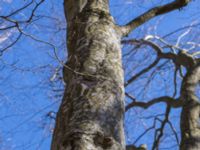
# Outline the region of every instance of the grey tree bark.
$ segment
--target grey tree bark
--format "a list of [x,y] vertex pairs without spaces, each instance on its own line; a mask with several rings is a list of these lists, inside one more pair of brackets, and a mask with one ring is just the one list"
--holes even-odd
[[58,113],[57,115],[56,124],[51,150],[100,150],[104,149],[115,150],[125,150],[125,143],[123,127],[124,105],[124,83],[121,59],[121,48],[120,43],[121,33],[119,29],[115,24],[113,18],[110,16],[109,11],[108,0],[65,0],[64,4],[66,17],[68,25],[67,32],[68,60],[64,69],[64,77],[66,84],[66,90]]
[[181,140],[181,145],[180,149],[183,150],[199,150],[200,148],[200,101],[197,95],[196,94],[196,89],[200,81],[200,63],[194,61],[193,65],[190,67],[186,75],[183,80],[181,92],[181,99],[182,99],[184,103],[183,104],[181,118],[181,135],[182,133]]
[[[121,38],[126,35],[139,26],[154,17],[180,8],[186,6],[191,0],[176,0],[168,4],[151,9],[140,16],[134,19],[124,26],[117,26],[109,12],[109,0],[64,0],[64,6],[67,23],[67,36],[68,58],[63,70],[63,74],[66,87],[62,102],[57,115],[55,128],[52,141],[51,150],[125,150],[125,141],[123,128],[124,106],[124,82],[121,58]],[[199,81],[200,70],[197,64],[190,66],[184,61],[178,59],[173,55],[162,54],[158,57],[168,58],[183,63],[182,65],[192,69],[187,73],[182,86],[181,101],[184,101],[181,123],[182,140],[180,150],[195,150],[200,149],[198,118],[199,120],[199,104],[194,94],[194,90]],[[126,148],[133,150],[139,149],[146,149],[146,147],[140,147],[130,146]],[[175,108],[177,102],[168,98],[166,101],[169,105],[171,101]],[[155,101],[163,101],[163,99],[158,99]],[[177,104],[180,106],[181,102]]]

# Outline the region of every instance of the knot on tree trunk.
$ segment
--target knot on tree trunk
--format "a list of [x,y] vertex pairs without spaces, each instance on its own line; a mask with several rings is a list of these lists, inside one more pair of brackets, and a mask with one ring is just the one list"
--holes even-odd
[[104,149],[111,148],[114,143],[114,139],[112,137],[106,136],[101,133],[99,133],[99,132],[95,135],[94,140],[95,145],[102,147]]

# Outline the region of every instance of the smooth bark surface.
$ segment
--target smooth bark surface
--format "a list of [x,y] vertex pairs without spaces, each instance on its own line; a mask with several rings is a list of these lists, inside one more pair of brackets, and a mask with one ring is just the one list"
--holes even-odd
[[53,137],[52,150],[100,150],[104,149],[115,150],[125,150],[125,143],[123,127],[124,103],[124,83],[121,59],[121,49],[120,42],[121,34],[115,25],[113,20],[109,13],[108,4],[108,0],[99,0],[77,1],[65,0],[65,11],[68,24],[67,34],[68,60],[64,69],[64,77],[66,84],[65,94],[57,116],[56,125]]
[[181,130],[182,138],[180,150],[199,150],[200,148],[200,103],[199,99],[196,94],[196,90],[198,83],[199,85],[200,77],[200,63],[199,63],[190,68],[183,80],[181,92],[181,97],[184,102],[183,109],[182,107],[181,122]]

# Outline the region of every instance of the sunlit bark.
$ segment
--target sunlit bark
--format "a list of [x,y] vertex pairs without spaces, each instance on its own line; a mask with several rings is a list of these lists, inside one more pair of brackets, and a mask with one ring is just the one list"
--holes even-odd
[[124,102],[124,90],[123,73],[121,59],[121,50],[120,41],[121,35],[112,18],[109,13],[108,0],[99,0],[77,1],[65,0],[65,11],[68,24],[67,35],[68,56],[68,60],[64,69],[64,77],[66,84],[65,94],[57,116],[56,125],[51,150],[99,150],[104,149],[117,150],[121,150],[125,149],[125,144],[123,128]]
[[[153,17],[178,9],[187,5],[191,0],[178,0],[162,6],[153,8],[124,26],[120,27],[115,24],[113,19],[109,12],[109,0],[64,0],[64,6],[67,23],[67,36],[68,58],[63,70],[63,75],[66,86],[65,93],[59,110],[57,114],[56,122],[51,149],[54,150],[101,150],[105,149],[110,150],[125,150],[125,143],[123,127],[124,105],[124,81],[121,58],[121,37],[128,34],[138,26],[144,23]],[[132,105],[139,105],[145,108],[149,107],[155,103],[163,102],[174,107],[181,107],[184,102],[182,114],[181,123],[182,140],[180,150],[195,150],[199,149],[199,128],[198,124],[199,114],[199,104],[194,93],[194,90],[199,81],[198,75],[200,72],[198,68],[190,57],[184,53],[175,54],[171,53],[164,53],[157,47],[146,41],[148,45],[149,43],[157,52],[159,59],[171,59],[178,66],[182,65],[191,70],[187,74],[183,81],[181,93],[180,101],[176,103],[175,99],[168,97],[164,97],[152,100],[150,103],[135,103]],[[146,147],[141,147],[137,148],[134,146],[127,146],[127,149],[146,149]],[[132,82],[136,77],[132,77],[125,85],[126,86]],[[141,73],[142,74],[155,66],[153,64]],[[193,78],[197,79],[194,83]]]
[[181,97],[184,102],[184,103],[181,116],[181,132],[182,136],[181,147],[180,149],[183,150],[199,150],[200,148],[200,103],[199,99],[195,93],[196,91],[197,85],[199,84],[200,78],[200,65],[199,63],[189,69],[188,73],[186,75],[183,80],[181,92]]

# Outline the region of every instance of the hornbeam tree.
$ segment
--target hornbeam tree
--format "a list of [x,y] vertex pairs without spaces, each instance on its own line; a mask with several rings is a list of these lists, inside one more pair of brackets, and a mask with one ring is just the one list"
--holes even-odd
[[[122,150],[126,149],[123,127],[124,110],[124,87],[131,83],[137,77],[133,77],[124,84],[124,80],[121,57],[121,39],[142,24],[155,17],[177,9],[180,9],[188,4],[191,0],[176,0],[170,3],[160,6],[151,9],[140,16],[134,19],[124,26],[120,26],[115,23],[109,12],[109,0],[77,0],[76,2],[71,0],[65,0],[64,3],[65,14],[67,22],[67,38],[68,58],[63,70],[63,74],[66,85],[65,91],[60,108],[57,114],[55,130],[54,131],[51,149],[54,150],[99,150],[103,149],[118,150]],[[162,58],[172,60],[177,67],[182,66],[186,67],[187,72],[183,79],[180,98],[176,100],[170,97],[163,97],[155,99],[147,103],[134,102],[127,106],[126,110],[135,105],[143,106],[145,108],[157,102],[165,102],[168,106],[166,112],[165,122],[167,122],[169,113],[171,107],[177,107],[182,106],[181,125],[182,138],[180,150],[196,150],[200,148],[199,114],[200,110],[199,103],[195,95],[195,88],[199,81],[199,60],[192,57],[188,54],[181,51],[177,54],[171,53],[163,53],[161,49],[157,46],[148,41],[143,40],[142,42],[150,45],[156,50],[158,57],[157,61]],[[144,145],[138,148],[134,146],[127,146],[127,149],[146,149]],[[159,139],[154,142],[154,149],[158,147]],[[147,67],[143,72],[149,71]]]
[[[68,55],[64,63],[60,60],[56,51],[57,47],[53,43],[42,40],[48,38],[40,33],[35,36],[32,34],[39,30],[35,22],[43,24],[47,22],[38,21],[45,18],[55,20],[58,15],[55,18],[47,15],[47,9],[41,15],[38,11],[47,0],[31,0],[23,3],[20,8],[15,0],[16,9],[0,14],[0,48],[1,64],[9,67],[14,70],[27,71],[32,71],[35,75],[38,69],[21,69],[14,64],[8,64],[4,59],[11,60],[8,56],[3,59],[4,54],[12,47],[17,45],[20,40],[24,37],[53,48],[56,61],[60,66],[56,68],[50,65],[40,66],[39,69],[51,67],[55,72],[50,79],[51,84],[56,81],[61,82],[61,66],[63,67],[63,79],[65,83],[65,88],[64,93],[60,107],[55,118],[56,112],[51,111],[45,116],[55,121],[54,131],[50,150],[148,150],[146,149],[158,150],[163,148],[163,146],[172,146],[175,142],[175,147],[171,147],[167,149],[194,150],[200,150],[200,103],[198,90],[200,78],[200,52],[198,51],[200,38],[194,36],[198,34],[198,29],[192,31],[195,27],[199,27],[200,23],[197,24],[189,22],[189,26],[182,27],[164,36],[150,34],[137,38],[129,35],[151,19],[175,10],[180,10],[191,2],[191,0],[174,0],[151,9],[131,20],[126,25],[117,25],[109,11],[109,0],[64,0],[64,11],[67,24],[67,37],[66,41],[67,45]],[[136,118],[138,111],[144,109],[146,114],[138,119],[152,119],[143,127],[140,126],[140,122],[134,122],[130,125],[133,130],[126,135],[132,134],[131,141],[127,137],[128,145],[125,143],[124,122],[125,111],[127,114],[128,118]],[[11,133],[48,107],[46,107],[19,124],[8,133]],[[156,105],[164,112],[163,114],[146,111]],[[159,82],[163,76],[166,87],[163,87],[161,92],[155,91],[157,87],[162,86]],[[175,114],[175,109],[180,110],[176,120],[171,116]],[[126,47],[122,54],[121,46],[129,46],[128,53]],[[151,131],[147,141],[140,140],[146,136]],[[149,87],[150,83],[155,81],[156,85]],[[61,25],[64,21],[62,19],[56,23]],[[122,63],[122,59],[127,62],[123,67]],[[45,7],[51,2],[53,7],[56,1],[51,1]],[[180,123],[180,127],[175,126],[176,122]],[[59,26],[59,31],[66,28]],[[6,85],[2,83],[3,89],[6,89]],[[50,27],[56,27],[48,22]],[[138,57],[143,61],[138,63]],[[170,72],[169,78],[165,73]],[[11,1],[3,0],[3,2],[7,1],[8,5]],[[36,149],[40,149],[40,142]],[[126,77],[124,80],[124,71],[125,70]],[[138,140],[141,144],[138,148]],[[4,147],[0,142],[0,148]],[[143,129],[145,131],[138,135]],[[10,42],[5,42],[8,38]],[[63,88],[58,90],[63,92]],[[21,99],[17,95],[17,100]],[[149,96],[149,100],[144,99]],[[30,26],[38,29],[29,28]],[[132,115],[128,114],[133,111]],[[155,58],[154,62],[151,58]],[[170,87],[167,88],[167,83]],[[171,132],[166,133],[166,130]],[[44,55],[37,55],[40,57]],[[165,90],[169,92],[163,92]]]

